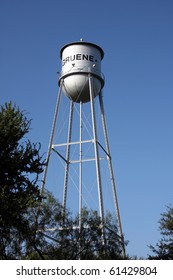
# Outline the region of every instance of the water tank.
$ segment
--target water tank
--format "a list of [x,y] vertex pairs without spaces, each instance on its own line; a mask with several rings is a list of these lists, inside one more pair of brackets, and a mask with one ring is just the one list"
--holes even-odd
[[62,80],[63,90],[65,95],[75,102],[86,102],[90,101],[89,79],[89,75],[91,75],[93,80],[93,92],[95,98],[99,94],[104,85],[104,78],[101,72],[101,61],[104,57],[104,53],[102,49],[97,45],[93,44],[94,43],[85,42],[81,40],[81,41],[68,44],[63,47],[60,52],[60,57],[62,61],[62,69],[59,80],[59,85]]

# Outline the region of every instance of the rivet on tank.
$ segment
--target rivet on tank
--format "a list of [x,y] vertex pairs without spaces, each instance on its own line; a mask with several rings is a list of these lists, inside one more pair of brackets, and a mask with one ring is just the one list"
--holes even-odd
[[104,53],[102,49],[97,45],[93,44],[94,43],[84,42],[82,38],[81,41],[68,44],[63,47],[60,52],[60,57],[62,61],[62,69],[59,80],[59,84],[62,82],[63,91],[68,98],[75,102],[81,102],[85,103],[90,101],[89,79],[89,75],[91,75],[93,79],[93,87],[94,97],[96,97],[100,92],[104,85],[104,78],[101,72],[101,61],[104,57]]

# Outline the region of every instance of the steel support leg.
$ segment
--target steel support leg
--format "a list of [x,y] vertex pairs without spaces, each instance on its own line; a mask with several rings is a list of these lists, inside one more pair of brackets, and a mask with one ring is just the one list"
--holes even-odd
[[54,117],[52,127],[49,143],[47,155],[45,168],[44,170],[42,182],[40,193],[42,197],[44,194],[44,190],[47,174],[49,161],[51,153],[52,147],[54,136],[55,130],[58,114],[60,102],[62,94],[62,88],[63,80],[61,80],[61,82],[57,98],[57,100],[56,104]]
[[102,223],[104,223],[104,213],[103,200],[102,191],[101,176],[100,167],[99,154],[97,136],[96,121],[95,114],[94,97],[93,81],[93,77],[89,75],[89,86],[90,96],[91,110],[92,120],[93,132],[93,136],[95,156],[96,168],[96,172],[98,188],[99,205],[100,211],[100,215]]
[[105,116],[103,102],[102,95],[100,92],[99,96],[100,106],[102,122],[104,135],[105,141],[106,150],[107,158],[109,166],[110,177],[111,181],[113,194],[114,202],[114,206],[117,220],[118,228],[118,233],[121,239],[122,245],[122,251],[124,258],[125,256],[125,252],[124,239],[122,229],[121,221],[120,217],[120,213],[118,204],[118,200],[116,191],[116,187],[114,175],[113,171],[112,160],[110,155],[110,151],[108,137],[107,131],[106,122]]
[[72,131],[72,123],[73,117],[74,105],[73,101],[70,101],[70,110],[69,117],[68,132],[67,139],[66,156],[66,163],[65,168],[64,185],[63,202],[63,217],[65,217],[66,206],[67,196],[68,181],[69,175],[69,164],[70,154],[71,144],[70,146]]
[[79,138],[80,136],[79,151],[79,229],[81,232],[82,218],[82,131],[83,127],[82,122],[82,102],[80,102],[80,134]]

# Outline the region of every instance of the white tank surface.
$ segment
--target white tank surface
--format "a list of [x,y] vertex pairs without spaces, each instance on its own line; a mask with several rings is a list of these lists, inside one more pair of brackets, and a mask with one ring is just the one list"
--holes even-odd
[[62,60],[62,69],[61,74],[59,80],[59,85],[62,80],[63,84],[63,90],[66,96],[75,102],[86,102],[90,101],[89,80],[89,75],[91,75],[93,79],[93,87],[94,97],[96,97],[100,92],[104,85],[104,78],[101,72],[101,61],[104,57],[104,53],[102,49],[97,45],[81,40],[81,41],[68,44],[63,47],[60,52],[60,56]]

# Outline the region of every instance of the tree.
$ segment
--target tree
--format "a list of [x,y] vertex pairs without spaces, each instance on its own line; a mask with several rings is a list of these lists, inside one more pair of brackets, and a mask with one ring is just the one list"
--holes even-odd
[[[97,211],[92,210],[83,209],[82,217],[81,230],[77,229],[74,234],[75,234],[74,242],[75,241],[76,250],[73,250],[73,258],[87,259],[89,260],[92,259],[98,260],[109,259],[122,259],[122,245],[121,240],[117,233],[118,232],[117,228],[116,223],[111,213],[107,212],[104,223],[103,225],[101,219]],[[77,228],[79,221],[78,215],[73,223]]]
[[61,204],[48,192],[45,193],[46,199],[42,203],[38,203],[38,206],[28,211],[28,218],[33,234],[26,238],[27,242],[25,255],[24,258],[31,259],[57,259],[61,260],[94,259],[122,259],[122,248],[120,239],[117,233],[117,229],[111,214],[106,214],[105,227],[105,240],[103,240],[101,219],[98,215],[97,211],[88,210],[83,208],[81,228],[79,230],[79,216],[73,217],[71,213],[67,211],[64,219],[62,213],[63,213]]
[[24,249],[22,253],[21,258],[26,259],[52,259],[52,255],[54,255],[55,250],[57,256],[57,250],[55,249],[55,245],[58,241],[55,237],[57,229],[62,226],[62,208],[61,204],[57,201],[51,193],[45,190],[44,194],[44,198],[40,201],[35,202],[33,207],[29,208],[27,213],[27,217],[29,229],[29,234],[25,237],[25,241],[23,245]]
[[29,227],[26,215],[28,210],[34,203],[40,199],[40,195],[38,185],[38,176],[43,170],[44,162],[41,156],[39,155],[40,151],[40,144],[31,143],[26,137],[30,129],[31,120],[27,120],[25,115],[14,103],[14,106],[11,102],[4,105],[5,106],[0,106],[0,259],[16,259],[21,253],[22,249],[23,239],[26,234]]
[[167,206],[167,211],[162,214],[161,213],[161,218],[159,222],[160,225],[159,228],[160,231],[162,236],[163,236],[156,245],[155,247],[151,245],[149,246],[150,250],[155,254],[153,256],[149,255],[149,259],[166,260],[173,260],[173,208],[169,206]]

